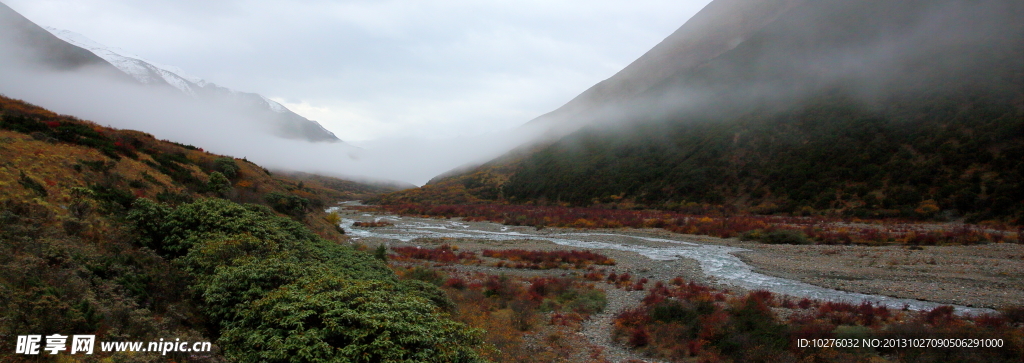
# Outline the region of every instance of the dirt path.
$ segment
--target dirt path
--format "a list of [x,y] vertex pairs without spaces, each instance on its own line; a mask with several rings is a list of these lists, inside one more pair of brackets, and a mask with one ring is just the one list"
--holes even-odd
[[662,362],[662,361],[642,356],[613,341],[612,336],[613,321],[617,313],[627,308],[634,307],[640,304],[646,293],[642,291],[626,291],[615,288],[608,284],[600,284],[607,294],[608,304],[603,312],[593,315],[583,325],[582,333],[592,344],[603,347],[605,356],[609,360],[615,362],[622,362],[631,359],[642,360],[650,362]]

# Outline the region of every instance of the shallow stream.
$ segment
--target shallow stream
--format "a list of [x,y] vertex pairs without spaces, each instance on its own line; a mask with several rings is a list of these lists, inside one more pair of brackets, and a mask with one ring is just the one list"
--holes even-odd
[[[522,228],[512,232],[509,227],[487,222],[466,223],[452,220],[389,216],[375,216],[366,214],[362,215],[394,223],[392,227],[359,228],[353,226],[355,220],[343,219],[341,225],[353,238],[374,237],[408,242],[418,238],[455,238],[501,240],[540,240],[566,246],[598,250],[605,249],[634,252],[656,261],[667,261],[688,258],[698,261],[705,275],[714,277],[718,282],[750,290],[766,290],[780,294],[829,301],[842,301],[856,303],[867,301],[893,308],[907,307],[912,310],[929,310],[943,304],[918,300],[849,292],[821,287],[793,280],[758,273],[732,253],[746,251],[741,248],[697,243],[681,239],[654,238],[621,231],[606,231],[599,233],[561,233],[545,230],[533,232]],[[973,314],[995,312],[991,309],[954,306],[958,313]],[[665,247],[655,247],[644,245],[642,241],[655,242]],[[621,241],[637,241],[636,245]]]

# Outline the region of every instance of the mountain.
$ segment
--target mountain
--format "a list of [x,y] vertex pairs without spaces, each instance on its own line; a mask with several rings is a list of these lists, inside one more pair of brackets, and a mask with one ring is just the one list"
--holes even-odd
[[294,113],[283,106],[258,94],[242,92],[219,86],[196,77],[188,75],[175,67],[159,65],[119,49],[105,46],[74,32],[52,28],[41,28],[0,2],[0,50],[4,50],[0,56],[9,59],[11,64],[35,70],[62,71],[74,71],[88,68],[90,72],[100,72],[102,77],[121,81],[130,80],[159,89],[164,88],[171,89],[202,106],[219,108],[260,125],[268,127],[270,132],[279,137],[317,142],[341,142],[338,138],[319,124]]
[[277,125],[276,134],[283,137],[318,142],[336,142],[340,141],[335,135],[317,123],[296,114],[277,102],[255,93],[246,93],[223,87],[188,74],[176,67],[156,64],[120,49],[108,47],[77,33],[50,27],[43,28],[65,42],[89,51],[113,65],[139,82],[149,85],[169,85],[187,96],[197,99],[231,104],[242,111],[259,117],[270,118]]
[[111,48],[96,42],[80,34],[66,30],[57,29],[52,27],[43,27],[43,29],[69,44],[87,50],[111,64],[126,74],[143,84],[154,84],[169,85],[190,96],[196,97],[198,88],[206,84],[204,80],[186,74],[181,70],[168,66],[158,66],[137,56],[120,49]]
[[121,79],[126,79],[113,67],[101,58],[86,50],[67,43],[47,32],[2,3],[0,3],[0,59],[4,59],[4,63],[8,68],[13,64],[29,64],[40,69],[56,71],[72,71],[84,68],[100,69],[110,75],[118,75]]
[[705,64],[719,55],[736,47],[746,39],[802,0],[769,0],[761,1],[739,0],[718,0],[709,4],[682,26],[645,54],[611,77],[593,86],[561,107],[530,121],[527,125],[543,127],[552,135],[563,135],[591,122],[608,117],[604,113],[613,112],[609,106],[623,99],[636,96],[676,73],[687,71]]
[[502,202],[675,209],[705,206],[737,213],[836,214],[858,216],[1020,221],[1024,212],[1024,56],[1024,5],[1018,1],[882,1],[878,0],[764,1],[715,0],[677,31],[627,68],[552,113],[532,122],[551,124],[557,137],[527,146],[474,169],[439,178],[421,189],[384,196],[382,202]]

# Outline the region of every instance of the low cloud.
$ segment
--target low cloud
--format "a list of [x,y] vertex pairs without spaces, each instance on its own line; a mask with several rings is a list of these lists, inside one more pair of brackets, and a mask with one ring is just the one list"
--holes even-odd
[[9,62],[0,71],[0,94],[24,100],[62,114],[71,115],[107,126],[145,131],[159,138],[197,146],[214,153],[246,158],[268,168],[312,172],[355,179],[394,180],[421,185],[436,175],[466,163],[483,161],[494,157],[531,138],[521,132],[511,131],[472,137],[437,139],[410,138],[384,139],[360,143],[358,147],[343,143],[315,143],[272,136],[272,126],[240,115],[234,110],[190,99],[169,88],[142,85],[119,79],[111,79],[106,71],[86,67],[75,71],[47,71],[27,66],[13,66]]
[[296,112],[319,122],[343,140],[366,140],[387,137],[421,137],[440,138],[477,135],[513,128],[556,108],[591,85],[615,73],[674,30],[710,0],[687,1],[649,0],[628,3],[616,0],[498,1],[443,0],[426,2],[413,0],[364,1],[360,0],[228,0],[224,1],[168,0],[2,0],[37,24],[75,31],[108,46],[119,47],[159,63],[174,65],[219,85],[334,111],[324,114]]
[[301,115],[317,121],[351,145],[307,143],[271,137],[265,126],[226,110],[170,97],[164,91],[108,82],[90,74],[29,74],[9,68],[0,71],[0,93],[105,125],[148,132],[160,138],[196,145],[214,152],[240,157],[274,168],[397,180],[420,184],[441,173],[468,163],[483,162],[532,138],[520,125],[561,105],[587,87],[617,71],[651,47],[708,2],[643,1],[626,4],[612,0],[590,1],[417,1],[233,0],[224,2],[152,0],[2,0],[36,23],[76,31],[108,46],[117,47],[164,64],[171,64],[220,85],[273,98]]

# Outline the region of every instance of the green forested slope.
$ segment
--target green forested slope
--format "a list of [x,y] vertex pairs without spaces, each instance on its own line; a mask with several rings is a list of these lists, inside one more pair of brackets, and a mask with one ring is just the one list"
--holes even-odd
[[730,205],[760,213],[836,210],[855,215],[935,217],[944,212],[950,217],[969,215],[973,218],[1020,217],[1024,195],[1024,122],[1019,108],[982,96],[952,100],[937,99],[910,109],[893,106],[889,110],[869,111],[841,96],[823,96],[800,107],[766,117],[755,113],[726,122],[691,122],[684,125],[657,124],[638,127],[612,135],[586,130],[551,146],[527,159],[503,187],[504,196],[513,202],[542,199],[581,205],[609,202],[624,197],[652,206],[672,209],[690,202]]

